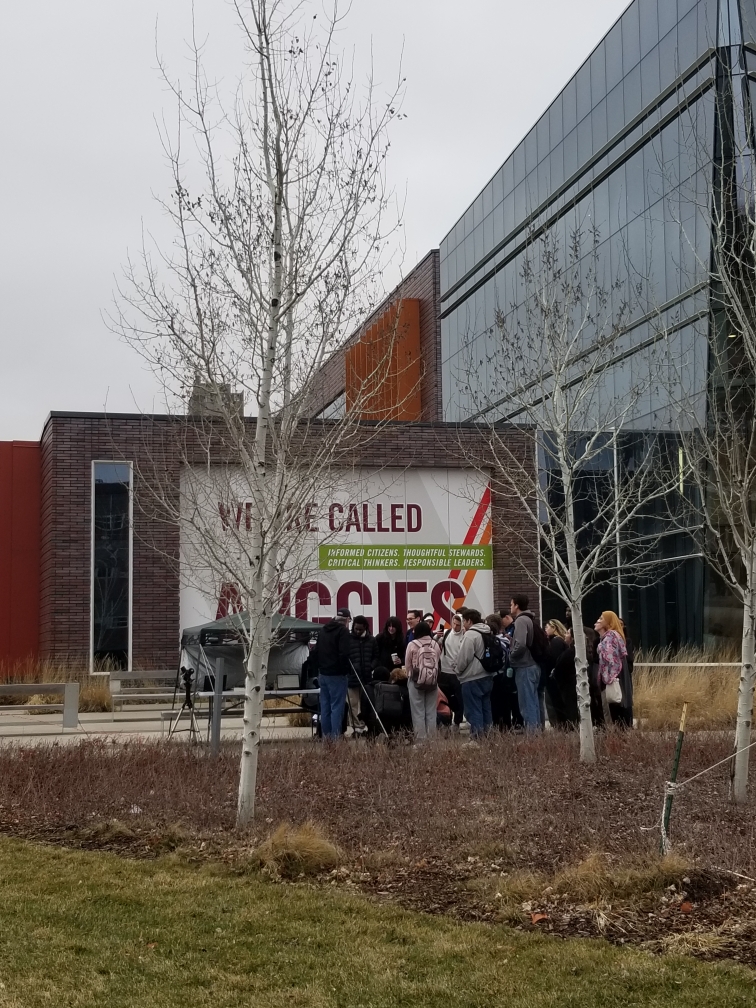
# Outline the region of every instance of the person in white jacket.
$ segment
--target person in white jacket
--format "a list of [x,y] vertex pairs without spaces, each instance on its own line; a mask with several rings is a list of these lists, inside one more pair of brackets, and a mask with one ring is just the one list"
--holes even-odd
[[439,687],[446,696],[453,715],[453,724],[458,727],[462,723],[464,713],[462,692],[457,673],[457,661],[464,633],[462,622],[462,616],[456,612],[452,617],[451,628],[446,630],[438,641],[441,649],[441,658],[439,680]]
[[466,609],[463,618],[464,634],[457,658],[457,676],[461,685],[465,714],[471,726],[471,738],[478,738],[490,729],[492,722],[491,695],[493,684],[493,675],[485,670],[480,660],[484,656],[486,645],[485,636],[491,634],[491,630],[477,610]]

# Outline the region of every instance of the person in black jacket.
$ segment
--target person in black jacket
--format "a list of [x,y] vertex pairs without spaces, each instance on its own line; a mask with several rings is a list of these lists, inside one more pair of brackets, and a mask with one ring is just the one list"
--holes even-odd
[[566,637],[568,630],[559,620],[553,619],[547,622],[544,628],[548,641],[548,655],[542,669],[544,673],[545,702],[549,723],[555,727],[563,723],[565,719],[562,697],[553,674],[559,660],[567,649]]
[[375,678],[385,681],[389,680],[390,672],[395,668],[401,667],[404,663],[406,648],[404,629],[398,617],[392,615],[387,620],[381,633],[375,638],[376,648],[376,653],[374,669],[376,673]]
[[[372,702],[380,712],[379,716],[383,727],[389,732],[407,730],[411,730],[412,726],[408,691],[406,679],[391,683],[391,675],[394,670],[399,670],[404,664],[406,648],[404,625],[398,617],[392,616],[387,619],[382,632],[376,636],[376,655],[373,673],[373,685],[367,688]],[[373,710],[368,704],[368,709],[363,711],[368,727],[369,734],[377,735],[382,732]],[[377,693],[381,690],[391,692],[392,710],[387,710],[384,703],[378,700]]]
[[321,729],[323,738],[335,739],[341,737],[344,712],[346,703],[351,645],[348,627],[351,619],[351,613],[347,608],[338,609],[336,617],[327,623],[319,633],[317,642],[311,656],[317,670],[320,693],[320,707]]
[[376,640],[370,633],[367,617],[358,615],[354,618],[350,638],[350,664],[348,680],[348,718],[354,735],[363,735],[367,730],[364,714],[366,706],[363,690],[371,684],[376,656]]
[[556,720],[552,722],[553,726],[567,730],[571,730],[577,727],[579,720],[579,714],[577,697],[575,649],[572,630],[568,628],[564,640],[565,645],[557,656],[550,678],[550,690],[556,711]]

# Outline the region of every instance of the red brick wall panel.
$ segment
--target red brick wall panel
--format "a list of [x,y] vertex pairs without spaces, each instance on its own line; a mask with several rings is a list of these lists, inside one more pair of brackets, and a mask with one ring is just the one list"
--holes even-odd
[[37,656],[39,647],[40,549],[40,445],[34,442],[0,442],[0,661],[14,662]]

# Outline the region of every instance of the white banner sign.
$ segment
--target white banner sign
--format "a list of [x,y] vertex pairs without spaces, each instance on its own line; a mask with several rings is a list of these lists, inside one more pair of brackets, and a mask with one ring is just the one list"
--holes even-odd
[[[318,502],[306,518],[312,533],[312,573],[301,583],[287,590],[282,608],[293,616],[325,623],[342,607],[367,616],[375,634],[391,614],[403,620],[409,608],[434,613],[436,626],[450,621],[452,611],[465,603],[488,614],[493,608],[490,490],[484,478],[468,469],[363,469],[344,494],[335,488],[331,500]],[[197,583],[190,570],[182,571],[181,613],[182,627],[193,626],[225,615],[241,602],[227,586],[221,590]],[[226,520],[244,522],[245,506],[240,504]]]

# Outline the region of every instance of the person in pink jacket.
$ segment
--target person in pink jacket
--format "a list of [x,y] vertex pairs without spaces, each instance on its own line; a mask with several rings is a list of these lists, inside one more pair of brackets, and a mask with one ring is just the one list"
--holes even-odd
[[598,651],[599,665],[599,684],[609,705],[609,711],[613,722],[617,723],[623,720],[619,714],[620,709],[627,703],[626,665],[627,651],[624,630],[618,616],[612,611],[603,611],[595,624],[595,629],[599,635]]

